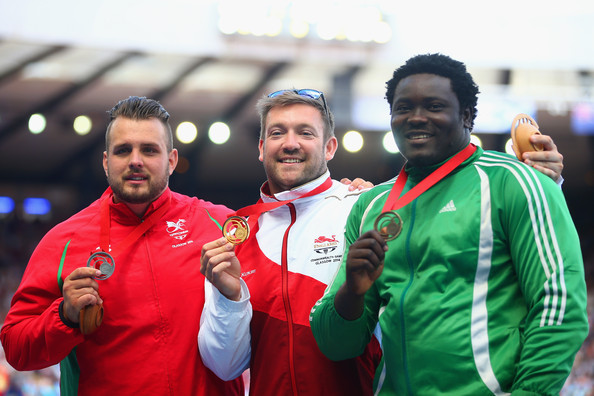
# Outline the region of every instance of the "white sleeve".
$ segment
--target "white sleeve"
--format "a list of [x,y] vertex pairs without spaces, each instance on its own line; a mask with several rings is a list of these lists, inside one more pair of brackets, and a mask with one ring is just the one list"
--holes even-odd
[[203,363],[220,378],[226,381],[240,376],[249,366],[251,355],[251,347],[250,324],[252,313],[249,290],[244,281],[240,278],[241,286],[241,296],[240,301],[233,301],[226,298],[209,281],[205,279],[205,302],[200,322],[200,328],[198,336],[198,346]]

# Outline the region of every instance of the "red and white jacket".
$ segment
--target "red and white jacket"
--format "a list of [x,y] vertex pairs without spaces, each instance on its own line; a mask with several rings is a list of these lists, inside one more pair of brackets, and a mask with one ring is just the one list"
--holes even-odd
[[[359,191],[349,192],[347,186],[333,180],[328,189],[316,195],[299,199],[261,215],[248,240],[236,248],[236,254],[241,264],[242,276],[251,296],[243,296],[242,302],[236,303],[227,300],[211,285],[215,298],[207,299],[203,320],[208,318],[209,325],[201,327],[200,348],[204,363],[223,378],[233,378],[245,370],[250,348],[244,346],[250,339],[250,332],[244,330],[250,315],[244,313],[250,306],[244,302],[249,297],[253,311],[251,328],[250,395],[371,395],[374,373],[381,357],[380,345],[375,338],[368,346],[365,354],[357,358],[338,362],[331,361],[319,351],[309,324],[310,310],[332,280],[341,263],[344,247],[343,231],[349,211],[360,195]],[[328,172],[321,177],[296,189],[269,196],[266,182],[261,189],[262,202],[292,199],[307,193],[324,183],[330,177]]]
[[77,358],[67,360],[78,364],[66,373],[62,364],[62,394],[99,395],[244,395],[241,380],[223,382],[202,364],[197,348],[198,322],[204,303],[204,278],[200,273],[200,252],[203,244],[220,236],[221,232],[212,218],[223,221],[230,212],[228,208],[166,190],[147,210],[146,217],[170,200],[169,207],[159,220],[127,249],[114,258],[115,270],[112,276],[99,282],[99,293],[104,301],[104,316],[102,325],[92,334],[84,336],[78,329],[67,327],[59,317],[58,308],[63,299],[58,280],[66,278],[74,269],[85,265],[91,253],[97,250],[100,242],[100,209],[102,200],[110,200],[110,246],[115,247],[142,221],[123,204],[113,204],[109,187],[99,200],[52,229],[40,242],[30,260],[1,331],[1,340],[9,363],[18,370],[34,370],[59,363],[68,356]]

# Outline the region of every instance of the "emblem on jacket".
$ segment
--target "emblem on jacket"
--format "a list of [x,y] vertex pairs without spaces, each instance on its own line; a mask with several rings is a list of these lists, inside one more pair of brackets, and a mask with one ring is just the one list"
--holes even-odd
[[183,240],[187,235],[188,231],[184,229],[186,220],[184,219],[180,219],[176,222],[170,221],[166,221],[166,230],[170,236],[171,236],[179,240]]
[[336,239],[336,235],[332,235],[331,238],[324,236],[320,236],[314,239],[314,251],[320,254],[324,254],[326,255],[336,249],[339,243]]

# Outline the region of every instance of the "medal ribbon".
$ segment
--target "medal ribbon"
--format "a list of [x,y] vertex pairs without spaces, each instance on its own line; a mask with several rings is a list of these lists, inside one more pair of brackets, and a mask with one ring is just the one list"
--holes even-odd
[[[168,209],[170,205],[171,197],[169,197],[164,204],[152,213],[138,225],[117,245],[110,253],[112,257],[115,257],[126,249],[159,220]],[[100,246],[103,251],[109,253],[110,221],[110,209],[109,202],[112,198],[112,195],[103,200],[101,204],[100,225]]]
[[309,197],[320,193],[328,189],[332,186],[332,181],[329,176],[322,184],[309,192],[295,198],[287,200],[263,203],[261,197],[257,203],[240,209],[233,213],[228,215],[228,217],[234,216],[249,217],[248,225],[253,226],[261,214],[274,209],[288,204],[298,199]]
[[403,166],[398,176],[396,181],[391,190],[382,210],[382,213],[393,210],[398,210],[414,200],[454,170],[458,166],[472,155],[476,150],[475,144],[470,144],[465,148],[459,152],[425,178],[410,190],[400,197],[409,175],[405,172],[405,166]]

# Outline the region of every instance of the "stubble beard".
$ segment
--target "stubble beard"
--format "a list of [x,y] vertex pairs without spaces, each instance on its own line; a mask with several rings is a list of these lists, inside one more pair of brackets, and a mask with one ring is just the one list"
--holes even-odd
[[151,202],[158,198],[168,185],[168,177],[166,176],[154,180],[152,179],[148,179],[148,190],[141,190],[141,186],[126,186],[125,181],[121,178],[117,179],[113,178],[108,174],[107,179],[115,197],[120,201],[126,202],[132,204],[150,203]]
[[315,166],[310,163],[301,171],[296,173],[284,171],[280,169],[281,167],[278,163],[272,166],[266,167],[266,171],[268,178],[275,182],[277,186],[281,187],[283,191],[287,191],[293,189],[316,179],[326,172],[327,168],[326,163],[324,162]]

